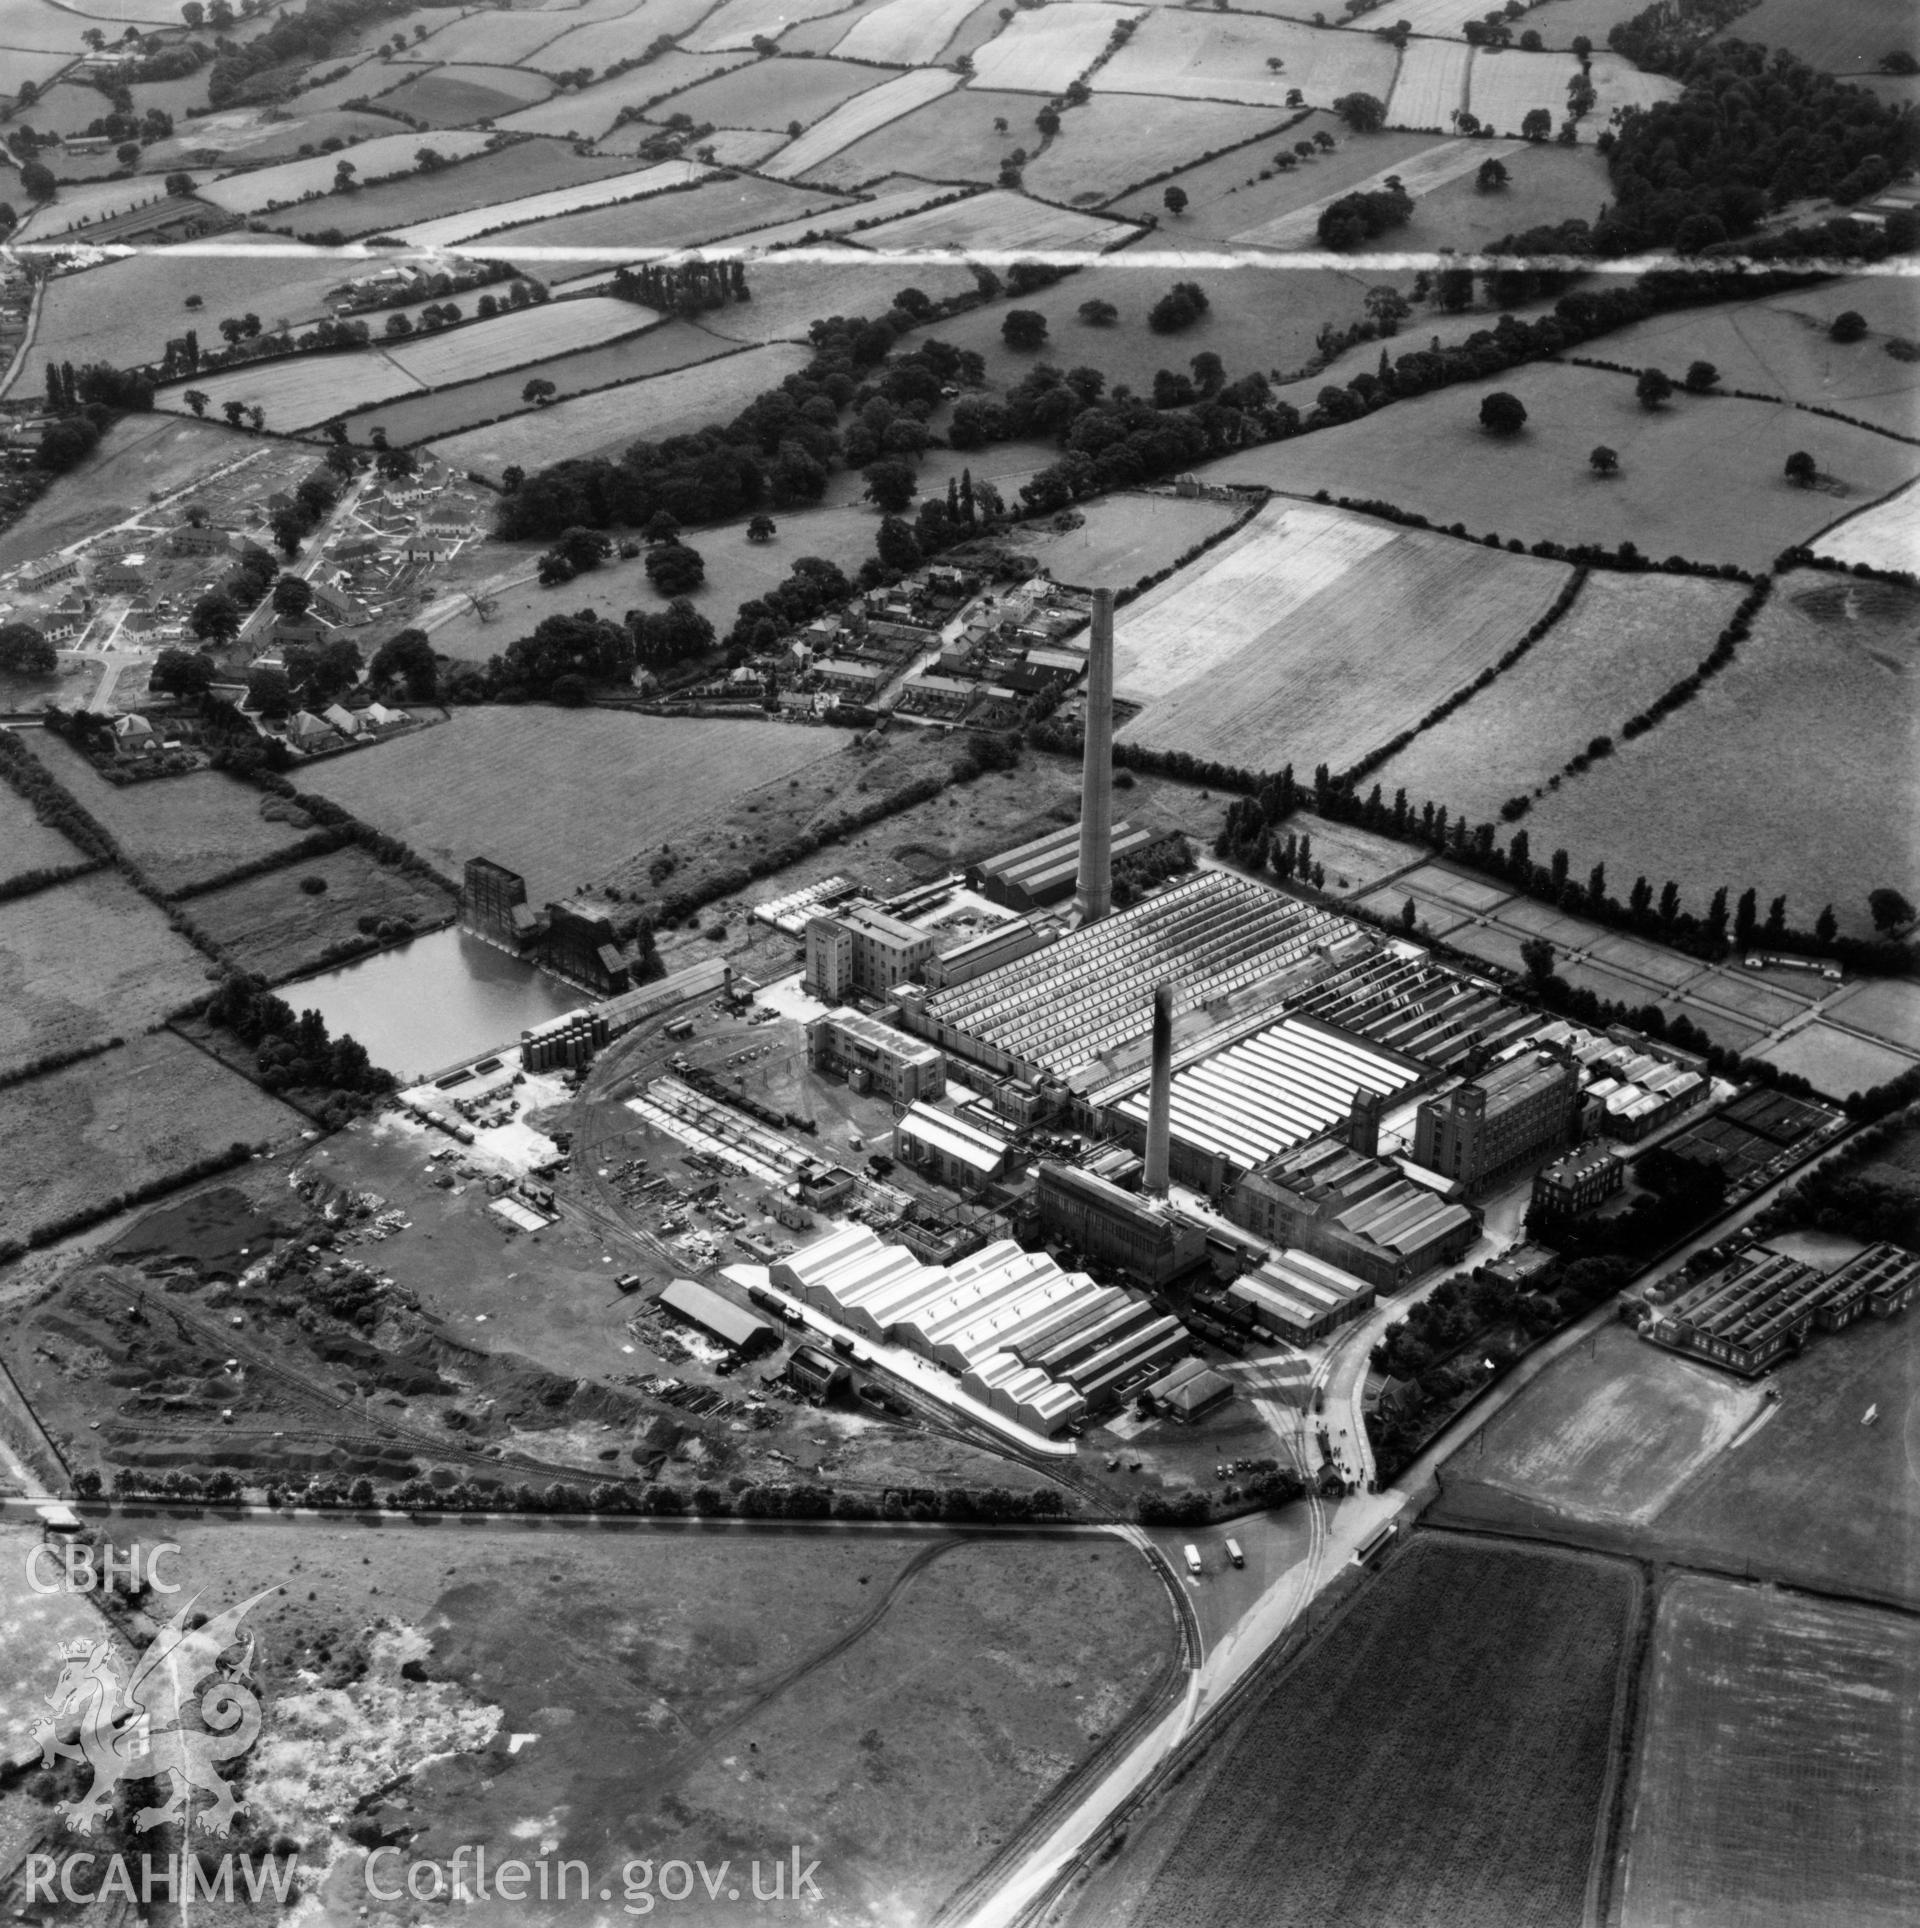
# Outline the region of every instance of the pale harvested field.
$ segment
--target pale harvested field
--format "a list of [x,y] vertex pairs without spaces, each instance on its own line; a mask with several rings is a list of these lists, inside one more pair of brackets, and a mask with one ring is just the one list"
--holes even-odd
[[358,179],[374,182],[388,176],[413,172],[418,149],[429,144],[451,161],[484,151],[490,136],[484,132],[441,129],[426,134],[410,131],[380,137],[334,153],[321,154],[229,176],[204,186],[202,198],[240,215],[258,213],[315,195],[333,196],[337,166],[342,160],[353,164]]
[[[645,0],[641,6],[557,11],[550,16],[570,25],[565,35],[548,43],[530,63],[552,74],[587,68],[596,72],[619,60],[634,57],[661,35],[677,38],[712,10],[712,0]],[[675,52],[639,72],[650,72],[687,57]]]
[[1079,512],[1085,517],[1082,526],[1065,534],[1054,534],[1042,525],[1021,533],[1021,549],[1032,551],[1056,581],[1075,585],[1124,587],[1174,562],[1188,548],[1232,524],[1240,511],[1219,501],[1122,492],[1088,502]]
[[733,418],[749,400],[808,363],[811,353],[786,344],[774,344],[573,399],[432,443],[435,454],[456,468],[497,476],[509,464],[531,471],[564,458],[612,455],[637,440],[655,440]]
[[375,825],[405,839],[437,866],[456,875],[469,857],[486,855],[523,874],[535,904],[571,893],[624,859],[668,841],[693,836],[725,811],[733,796],[844,750],[846,738],[837,732],[769,722],[704,721],[527,706],[461,711],[450,724],[303,772],[303,783]]
[[623,334],[636,333],[659,319],[655,311],[609,296],[586,296],[579,299],[517,310],[449,331],[401,342],[382,350],[393,363],[428,388],[461,382],[532,360],[603,344]]
[[1482,124],[1502,135],[1517,136],[1526,113],[1543,107],[1551,114],[1556,128],[1565,115],[1568,82],[1579,72],[1579,63],[1570,53],[1531,53],[1512,48],[1494,51],[1475,49],[1467,104]]
[[[501,118],[496,126],[525,133],[596,139],[609,134],[623,108],[642,106],[737,66],[750,57],[737,54],[692,54],[675,51],[615,78],[577,90],[567,90],[541,104]],[[569,64],[563,57],[567,42],[557,42],[542,52],[538,59],[554,71],[566,71]],[[610,61],[638,51],[630,43],[604,57]],[[584,34],[599,34],[606,30],[593,26],[579,30]]]
[[516,67],[450,63],[408,80],[390,92],[375,97],[383,107],[438,128],[460,127],[475,121],[485,122],[548,98],[555,84],[543,74]]
[[1387,105],[1388,125],[1451,132],[1454,114],[1465,107],[1471,51],[1464,41],[1425,39],[1410,42],[1402,56]]
[[1920,597],[1886,588],[1868,603],[1849,598],[1850,585],[1808,571],[1786,575],[1734,662],[1674,716],[1535,806],[1528,823],[1535,848],[1567,847],[1578,870],[1604,858],[1615,876],[1673,877],[1696,909],[1721,885],[1757,888],[1762,903],[1785,892],[1793,922],[1807,926],[1829,900],[1844,932],[1868,931],[1867,892],[1885,883],[1920,897],[1920,859],[1910,827],[1920,818],[1920,753],[1913,664],[1920,644]]
[[[347,197],[333,195],[274,213],[272,226],[289,228],[296,235],[308,239],[335,229],[347,237],[394,231],[411,223],[487,207],[543,189],[555,189],[631,171],[631,164],[615,158],[579,153],[559,140],[524,140],[429,174],[415,173]],[[437,145],[438,136],[428,135],[420,143]]]
[[1101,0],[1076,0],[1071,4],[1055,4],[1036,11],[1017,11],[1001,32],[974,52],[975,79],[981,87],[1050,94],[1060,93],[1091,66],[1105,48],[1115,25],[1124,20],[1140,20],[1143,8],[1106,4]]
[[127,856],[155,887],[168,894],[284,849],[307,834],[261,816],[264,795],[215,771],[116,787],[101,777],[88,761],[55,737],[35,741],[35,752],[70,793],[113,836]]
[[171,929],[160,912],[116,874],[105,871],[45,890],[8,904],[0,929],[0,1070],[15,1067],[49,1053],[99,1042],[113,1036],[133,1037],[205,991],[211,966],[197,950]]
[[[716,165],[725,168],[755,168],[787,139],[784,132],[748,129],[716,129],[700,146],[710,149]],[[607,155],[634,155],[640,153],[648,140],[659,132],[657,124],[634,120],[617,129],[594,144],[596,152]],[[664,105],[655,111],[668,111]]]
[[1593,1520],[1620,1526],[1648,1526],[1701,1469],[1719,1458],[1764,1405],[1762,1388],[1646,1343],[1619,1323],[1604,1326],[1593,1345],[1581,1344],[1521,1391],[1454,1460],[1447,1477],[1446,1519],[1463,1501],[1471,1514],[1473,1488],[1486,1487],[1531,1502],[1549,1519]]
[[[1271,138],[1277,143],[1289,117],[1266,108],[1201,101],[1165,101],[1136,96],[1097,95],[1063,116],[1061,132],[1024,170],[1025,185],[1035,194],[1057,202],[1099,205],[1197,155]],[[1255,172],[1266,162],[1263,150],[1246,145],[1239,157],[1243,172]],[[1163,186],[1142,192],[1142,210],[1164,215]],[[1193,211],[1167,223],[1170,236],[1184,235]]]
[[[1631,378],[1604,371],[1535,364],[1394,405],[1358,422],[1220,459],[1204,471],[1214,479],[1259,481],[1284,490],[1385,498],[1443,524],[1462,521],[1470,534],[1617,545],[1630,539],[1646,554],[1765,568],[1789,544],[1805,541],[1848,509],[1871,503],[1920,473],[1920,451],[1860,429],[1769,403],[1677,397],[1671,406],[1651,413],[1636,404]],[[1513,440],[1487,436],[1477,426],[1481,399],[1495,388],[1517,395],[1529,413],[1526,430]],[[1806,491],[1785,480],[1783,462],[1795,448],[1811,452],[1826,482]],[[1618,451],[1621,470],[1603,483],[1587,471],[1587,453],[1600,443]]]
[[782,180],[798,177],[862,138],[958,86],[959,77],[943,69],[921,69],[884,81],[842,104],[777,153],[765,164],[764,172]]
[[[1052,206],[1006,190],[991,189],[982,194],[883,224],[860,235],[860,244],[880,252],[950,248],[963,251],[982,248],[1004,253],[1085,248],[1105,251],[1132,237],[1137,230],[1121,223]],[[1078,280],[1065,285],[1077,291]]]
[[[1324,107],[1345,93],[1361,91],[1383,99],[1390,94],[1399,59],[1391,47],[1369,35],[1315,28],[1245,15],[1156,9],[1145,18],[1128,44],[1092,78],[1094,90],[1236,101],[1282,107],[1290,90],[1300,89],[1309,105]],[[1275,57],[1285,62],[1280,72],[1270,71],[1266,62]]]
[[1719,1928],[1735,1920],[1754,1928],[1904,1928],[1920,1906],[1920,1871],[1914,1847],[1920,1812],[1911,1711],[1920,1692],[1920,1630],[1911,1619],[1841,1602],[1816,1600],[1702,1576],[1680,1575],[1665,1582],[1655,1625],[1649,1723],[1641,1747],[1623,1871],[1622,1928]]
[[1502,144],[1452,139],[1429,147],[1403,161],[1396,161],[1360,181],[1330,192],[1259,226],[1239,232],[1233,238],[1243,244],[1284,249],[1317,246],[1317,223],[1322,209],[1345,193],[1383,189],[1389,175],[1398,175],[1407,192],[1417,197],[1474,172],[1487,157],[1508,155],[1513,149]]
[[404,394],[420,392],[426,386],[390,361],[380,349],[301,355],[204,374],[156,393],[155,408],[182,414],[190,413],[185,397],[191,391],[208,396],[207,417],[219,419],[228,400],[262,408],[266,428],[279,433],[298,433],[347,410],[365,407]]
[[1494,660],[1548,604],[1567,573],[1562,565],[1510,556],[1329,512],[1271,505],[1246,531],[1157,589],[1127,612],[1117,631],[1116,691],[1147,706],[1123,731],[1129,739],[1258,770],[1347,765],[1395,734]]
[[937,59],[967,17],[978,9],[981,0],[888,0],[886,4],[857,22],[837,45],[836,52],[850,58],[912,66],[928,65]]
[[1523,659],[1440,724],[1425,732],[1376,774],[1389,793],[1403,785],[1411,798],[1434,801],[1477,822],[1495,817],[1502,801],[1543,784],[1596,735],[1615,735],[1624,719],[1642,709],[1705,656],[1745,592],[1741,584],[1595,570],[1566,615]]
[[[820,188],[798,188],[749,176],[711,179],[685,191],[656,196],[636,204],[586,210],[503,232],[490,243],[510,259],[524,259],[523,250],[553,248],[652,248],[701,244],[786,220],[831,211],[845,205],[843,198]],[[548,274],[565,272],[565,265],[555,260],[546,264]]]
[[672,160],[546,192],[480,207],[396,229],[396,237],[414,247],[441,248],[507,228],[610,203],[630,201],[705,178],[713,170],[700,163]]
[[[165,199],[164,190],[152,177],[136,176],[65,184],[58,189],[55,198],[35,208],[28,207],[10,240],[46,239]],[[211,184],[211,174],[203,169],[190,171],[199,186]]]
[[848,0],[724,0],[695,29],[683,35],[684,44],[693,52],[747,48],[756,37],[776,37],[796,23],[843,11]]
[[531,56],[572,29],[567,14],[538,11],[505,11],[489,9],[464,15],[434,32],[416,51],[431,58],[452,62],[462,61],[504,66],[531,64]]
[[1590,78],[1596,90],[1597,102],[1582,124],[1584,139],[1608,122],[1616,111],[1634,107],[1645,107],[1678,97],[1680,90],[1677,83],[1665,76],[1641,71],[1625,58],[1606,49],[1601,35],[1590,61]]
[[1806,1077],[1817,1091],[1838,1100],[1879,1087],[1915,1069],[1916,1056],[1817,1021],[1766,1047],[1756,1054],[1779,1068]]
[[523,398],[526,384],[539,378],[555,383],[558,401],[618,382],[643,380],[728,353],[733,346],[686,321],[674,320],[621,340],[546,361],[532,362],[500,375],[378,404],[347,418],[350,435],[358,442],[376,425],[385,429],[393,446],[407,446],[535,408]]
[[1910,486],[1862,513],[1855,515],[1814,539],[1812,546],[1819,555],[1850,565],[1864,563],[1877,568],[1920,573],[1920,519],[1913,490]]
[[1848,991],[1827,1008],[1826,1015],[1837,1023],[1866,1032],[1907,1049],[1920,1053],[1920,987],[1908,980],[1882,979],[1867,981]]
[[783,133],[793,120],[810,126],[852,98],[884,83],[890,76],[867,66],[829,59],[776,58],[755,61],[685,89],[658,108],[660,119],[673,112],[687,112],[698,122],[722,128],[764,129]]
[[38,820],[31,807],[10,786],[0,789],[0,883],[33,870],[65,868],[83,861],[83,853],[57,830]]
[[[997,179],[1002,162],[1015,146],[1040,141],[1032,122],[1037,102],[1031,95],[983,91],[968,87],[944,94],[857,141],[808,170],[808,179],[831,186],[852,187],[904,174],[932,183],[991,183]],[[995,118],[1008,120],[1008,134],[994,132]],[[1058,152],[1062,139],[1056,139],[1048,152]]]

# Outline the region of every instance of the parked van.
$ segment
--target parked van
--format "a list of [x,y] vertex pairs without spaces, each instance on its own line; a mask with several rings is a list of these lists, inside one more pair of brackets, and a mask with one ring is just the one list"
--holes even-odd
[[1236,1568],[1243,1568],[1245,1564],[1244,1553],[1236,1539],[1228,1538],[1225,1542],[1225,1549],[1232,1565]]
[[1200,1553],[1196,1545],[1189,1543],[1182,1548],[1184,1556],[1190,1575],[1200,1576],[1204,1569]]

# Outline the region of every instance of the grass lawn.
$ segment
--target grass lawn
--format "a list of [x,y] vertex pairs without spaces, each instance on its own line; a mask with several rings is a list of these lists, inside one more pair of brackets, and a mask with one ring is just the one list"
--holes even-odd
[[377,827],[402,837],[438,867],[457,876],[468,857],[485,855],[524,875],[535,905],[572,893],[636,852],[650,852],[664,839],[699,839],[739,793],[844,751],[842,733],[767,722],[703,721],[527,706],[459,711],[448,725],[330,762],[303,775],[303,782]]
[[[407,919],[419,926],[441,922],[455,909],[451,894],[403,871],[382,866],[355,845],[227,886],[191,900],[189,913],[195,923],[234,957],[244,969],[276,982],[321,964],[329,947],[357,938],[359,918]],[[302,887],[316,877],[328,888],[312,894]],[[406,828],[389,826],[405,838]]]
[[[1460,520],[1470,534],[1617,545],[1630,539],[1646,554],[1765,568],[1781,550],[1920,474],[1920,452],[1866,431],[1771,404],[1683,397],[1653,413],[1636,404],[1631,378],[1602,371],[1532,364],[1388,407],[1353,423],[1220,459],[1206,470],[1211,479],[1260,481],[1278,489],[1383,498],[1447,524]],[[1517,395],[1529,413],[1526,429],[1512,441],[1488,436],[1478,426],[1479,403],[1496,388]],[[1827,484],[1803,491],[1781,472],[1789,451],[1811,452]],[[1620,472],[1604,480],[1587,469],[1588,452],[1602,443],[1619,453]],[[1611,359],[1610,341],[1602,337],[1594,351]]]
[[1808,1078],[1818,1091],[1837,1099],[1875,1088],[1911,1071],[1916,1063],[1914,1055],[1818,1021],[1769,1046],[1761,1055],[1778,1066]]
[[212,969],[205,957],[169,926],[160,912],[114,872],[101,872],[33,894],[5,906],[6,942],[0,946],[0,1071],[55,1052],[140,1033],[207,990]]
[[8,1185],[0,1190],[0,1239],[15,1238],[106,1200],[178,1174],[236,1142],[283,1142],[305,1127],[302,1116],[169,1031],[132,1038],[124,1049],[0,1091],[0,1130],[12,1151]]
[[1913,1919],[1920,1895],[1912,1843],[1920,1820],[1920,1788],[1912,1772],[1911,1711],[1920,1688],[1920,1630],[1911,1619],[1844,1602],[1804,1598],[1699,1575],[1679,1575],[1663,1584],[1653,1639],[1653,1668],[1623,1872],[1621,1928],[1711,1928],[1734,1919],[1761,1928],[1843,1921],[1858,1928],[1894,1928]]
[[1765,0],[1726,29],[1726,36],[1784,50],[1823,71],[1840,74],[1872,71],[1886,52],[1900,50],[1920,57],[1920,27],[1905,0]]
[[1375,1928],[1387,1922],[1567,1922],[1579,1920],[1608,1786],[1610,1741],[1638,1581],[1628,1565],[1585,1556],[1421,1535],[1215,1742],[1177,1791],[1133,1828],[1127,1850],[1087,1885],[1069,1918],[1079,1928],[1190,1928],[1234,1918],[1253,1894],[1270,1928]]
[[1920,766],[1912,756],[1916,715],[1910,663],[1920,598],[1890,588],[1865,599],[1831,577],[1798,571],[1783,578],[1736,660],[1675,715],[1538,803],[1527,820],[1535,849],[1568,848],[1577,875],[1603,859],[1614,877],[1674,878],[1696,912],[1719,886],[1757,889],[1762,903],[1783,892],[1794,923],[1807,926],[1830,901],[1843,931],[1868,932],[1867,892],[1882,885],[1920,893],[1911,825],[1920,806]]

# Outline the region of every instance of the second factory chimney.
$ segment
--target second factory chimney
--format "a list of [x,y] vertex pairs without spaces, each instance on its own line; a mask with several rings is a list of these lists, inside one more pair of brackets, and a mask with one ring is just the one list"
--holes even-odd
[[1103,919],[1111,909],[1112,714],[1113,698],[1113,595],[1110,589],[1098,588],[1093,595],[1084,738],[1081,831],[1076,900],[1077,922],[1083,926]]
[[1143,1189],[1151,1195],[1166,1196],[1170,1186],[1170,1122],[1172,1066],[1172,989],[1164,983],[1155,990],[1153,1014],[1151,1069]]

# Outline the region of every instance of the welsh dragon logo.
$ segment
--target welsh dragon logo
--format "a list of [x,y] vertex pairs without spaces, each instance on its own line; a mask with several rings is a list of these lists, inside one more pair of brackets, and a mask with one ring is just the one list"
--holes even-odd
[[[196,1627],[187,1625],[196,1601],[188,1601],[159,1632],[129,1673],[109,1639],[73,1642],[60,1649],[64,1667],[48,1701],[54,1712],[37,1720],[33,1732],[48,1768],[61,1758],[90,1763],[94,1780],[84,1797],[59,1808],[69,1828],[90,1834],[120,1780],[172,1778],[170,1799],[139,1811],[134,1824],[141,1832],[183,1816],[195,1790],[213,1797],[212,1805],[192,1818],[208,1834],[227,1835],[240,1806],[216,1765],[239,1757],[254,1743],[261,1729],[260,1707],[251,1685],[254,1642],[237,1638],[240,1622],[250,1610],[279,1590],[272,1587]],[[201,1726],[183,1726],[182,1715],[196,1700]],[[65,1742],[58,1735],[68,1722],[77,1722],[77,1739]]]

